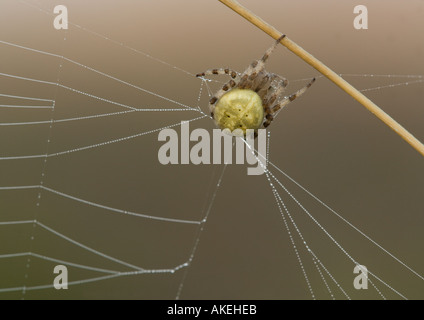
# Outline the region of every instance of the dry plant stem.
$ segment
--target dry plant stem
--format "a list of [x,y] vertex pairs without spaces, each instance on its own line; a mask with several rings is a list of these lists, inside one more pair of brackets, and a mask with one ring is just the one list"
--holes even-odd
[[[424,145],[410,133],[374,103],[328,67],[287,37],[285,37],[279,42],[332,81],[366,108],[392,129],[406,141],[422,155],[424,156]],[[269,35],[276,40],[283,35],[278,31],[273,27],[258,17],[253,13],[234,0],[218,0],[221,2]]]

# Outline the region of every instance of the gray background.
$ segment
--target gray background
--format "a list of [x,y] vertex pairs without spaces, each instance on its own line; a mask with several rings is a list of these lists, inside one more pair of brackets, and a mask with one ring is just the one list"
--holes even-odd
[[[125,277],[72,286],[67,291],[50,289],[0,293],[0,299],[122,299],[174,299],[186,271],[181,299],[311,299],[310,294],[266,176],[246,176],[246,166],[231,165],[226,168],[219,189],[216,184],[223,169],[221,165],[188,165],[162,166],[157,159],[157,132],[134,139],[48,159],[43,183],[48,187],[73,196],[116,208],[163,217],[202,220],[207,206],[213,204],[200,238],[198,226],[155,221],[110,212],[42,191],[40,205],[36,206],[39,190],[0,191],[0,221],[37,220],[63,234],[101,252],[147,269],[172,268],[188,260],[196,240],[200,239],[192,265],[173,274],[152,274]],[[55,5],[66,4],[72,22],[195,74],[210,68],[228,66],[240,71],[272,44],[273,40],[217,1],[102,1],[22,1],[1,0],[0,5],[0,40],[61,55],[120,79],[193,107],[197,107],[200,81],[192,76],[72,25],[67,32],[53,29],[53,17],[36,8],[52,12]],[[423,204],[424,158],[360,105],[325,78],[320,78],[306,94],[281,113],[271,126],[270,160],[394,255],[421,274],[424,270],[423,247]],[[290,1],[250,1],[241,2],[338,72],[348,74],[424,75],[422,38],[424,5],[423,1]],[[423,281],[379,249],[273,169],[274,174],[351,255],[407,298],[423,299]],[[141,112],[118,116],[54,124],[48,149],[53,153],[124,137],[198,117],[198,112]],[[130,270],[80,248],[37,226],[27,225],[0,226],[0,254],[30,252],[85,265],[121,271]],[[279,190],[306,241],[351,297],[355,299],[380,299],[380,295],[373,289],[358,291],[353,288],[353,264],[283,191]],[[176,108],[173,104],[64,61],[59,74],[59,83],[97,96],[140,108]],[[125,109],[59,88],[0,76],[0,93],[57,100],[53,119],[60,119],[120,111]],[[423,142],[423,82],[365,92],[369,97]],[[0,44],[0,72],[53,82],[57,82],[60,59]],[[52,283],[55,263],[35,258],[19,257],[0,260],[0,288],[29,287]],[[46,152],[49,125],[0,127],[1,156],[41,154]],[[0,161],[0,186],[39,185],[44,159]],[[281,46],[268,61],[267,69],[293,80],[309,79],[320,74]],[[298,236],[293,235],[316,297],[320,299],[332,298]],[[0,122],[41,121],[53,118],[50,110],[0,109]],[[407,78],[345,77],[358,88],[364,89],[417,80]],[[355,30],[353,8],[359,4],[367,5],[369,12],[369,30]],[[98,277],[101,273],[69,267],[69,282]],[[386,298],[397,299],[401,297],[371,277]],[[210,119],[202,119],[189,125],[213,130],[214,126]],[[326,275],[327,281],[336,298],[345,298]],[[301,87],[307,80],[291,82],[289,92]],[[199,103],[202,110],[208,110],[205,89]],[[21,102],[2,98],[1,105]]]

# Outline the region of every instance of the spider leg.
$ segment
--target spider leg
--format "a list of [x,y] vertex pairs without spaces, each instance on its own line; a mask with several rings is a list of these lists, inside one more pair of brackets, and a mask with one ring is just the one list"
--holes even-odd
[[273,114],[274,114],[278,111],[301,95],[314,83],[316,79],[314,77],[306,86],[300,89],[296,92],[285,98],[271,108],[272,115]]
[[266,93],[269,88],[270,89],[272,81],[277,77],[273,73],[268,73],[263,70],[257,72],[253,70],[250,66],[245,73],[241,76],[240,81],[237,88],[244,89],[250,89],[258,93],[262,98]]
[[276,48],[280,42],[285,36],[286,35],[283,35],[279,38],[278,38],[272,46],[266,50],[264,54],[261,59],[253,61],[249,67],[256,70],[251,70],[258,72],[264,68],[265,63],[269,57],[273,52]]
[[266,61],[272,53],[276,48],[280,42],[285,36],[286,35],[282,35],[281,37],[277,39],[275,43],[270,48],[266,50],[265,54],[263,56],[260,61],[263,63],[267,62]]
[[215,107],[216,102],[230,89],[236,86],[236,84],[235,80],[232,79],[226,83],[210,100],[209,102],[209,106],[211,113],[212,118],[214,116],[213,112]]
[[228,68],[219,68],[217,69],[210,69],[202,73],[197,74],[196,77],[202,77],[208,75],[228,75],[233,79],[235,79],[235,81],[238,81],[239,76],[238,72]]
[[266,111],[265,121],[263,124],[264,128],[268,127],[270,125],[274,118],[275,113],[282,109],[285,106],[300,96],[314,83],[316,79],[314,77],[307,85],[296,92],[285,98],[276,104],[270,107],[269,104],[265,105],[264,107]]
[[282,95],[285,89],[285,87],[284,82],[281,82],[276,89],[272,88],[269,92],[271,92],[267,95],[265,97],[263,100],[264,108],[268,108],[272,105],[273,105],[276,100]]
[[237,86],[238,88],[243,89],[247,89],[251,88],[253,83],[253,80],[246,71],[241,77],[239,82]]
[[272,107],[275,102],[283,93],[287,84],[287,80],[279,76],[275,75],[274,75],[276,79],[277,78],[281,79],[279,86],[275,89],[272,88],[268,90],[269,94],[266,95],[263,99],[263,105],[265,113],[265,119],[266,119],[263,124],[265,128],[269,126],[274,118],[273,116],[274,112]]
[[[260,80],[256,80],[254,84],[254,88],[251,88],[257,93],[258,93],[262,100],[265,93],[266,92],[265,88],[269,88],[272,81],[272,77],[271,74],[268,73],[263,76],[258,79]],[[262,92],[262,96],[261,94]]]
[[270,125],[274,118],[271,113],[267,113],[265,117],[266,120],[265,121],[263,124],[263,127],[266,128]]
[[[282,35],[279,39],[277,39],[275,43],[268,49],[266,51],[262,58],[258,60],[254,60],[249,66],[243,74],[241,78],[241,86],[244,88],[251,88],[252,84],[250,80],[254,80],[257,77],[258,73],[262,72],[264,69],[266,60],[268,59],[271,54],[275,49],[280,42],[285,36],[286,35]],[[246,74],[247,76],[246,80],[243,79]]]
[[268,92],[273,92],[272,83],[278,80],[280,80],[278,84],[278,87],[282,87],[284,89],[286,88],[288,84],[288,80],[285,78],[279,75],[271,73],[268,73],[257,86],[255,91],[261,96],[262,100],[266,99],[266,96]]
[[288,85],[288,80],[285,78],[277,74],[272,74],[273,80],[275,80],[279,79],[280,81],[280,85],[284,87],[282,88],[286,88]]

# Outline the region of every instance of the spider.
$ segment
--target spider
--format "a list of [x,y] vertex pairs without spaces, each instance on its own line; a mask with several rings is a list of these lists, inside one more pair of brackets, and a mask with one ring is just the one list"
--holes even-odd
[[261,59],[253,61],[242,74],[240,74],[228,68],[212,69],[196,75],[198,77],[203,77],[207,75],[228,75],[232,78],[210,99],[209,104],[211,115],[218,127],[222,129],[228,129],[232,132],[237,129],[242,129],[245,136],[247,129],[254,129],[256,138],[258,128],[267,128],[271,123],[278,111],[304,93],[314,82],[314,77],[306,86],[287,97],[283,95],[285,89],[288,84],[288,80],[281,76],[273,73],[267,72],[264,67],[266,61],[285,35],[282,35],[264,54]]

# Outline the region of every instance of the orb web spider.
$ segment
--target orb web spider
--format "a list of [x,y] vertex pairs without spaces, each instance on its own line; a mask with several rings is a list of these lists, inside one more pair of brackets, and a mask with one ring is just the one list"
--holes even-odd
[[279,43],[285,36],[284,34],[266,51],[261,59],[253,61],[242,74],[228,68],[211,69],[196,75],[198,77],[203,77],[207,75],[228,75],[232,78],[210,99],[209,104],[211,115],[218,127],[222,129],[228,129],[232,132],[236,129],[242,129],[245,135],[247,129],[254,129],[256,134],[258,128],[264,128],[268,127],[274,118],[274,115],[282,108],[303,94],[314,82],[315,77],[304,87],[296,92],[288,96],[284,96],[284,91],[288,84],[288,80],[281,76],[265,71],[265,64],[267,60]]

